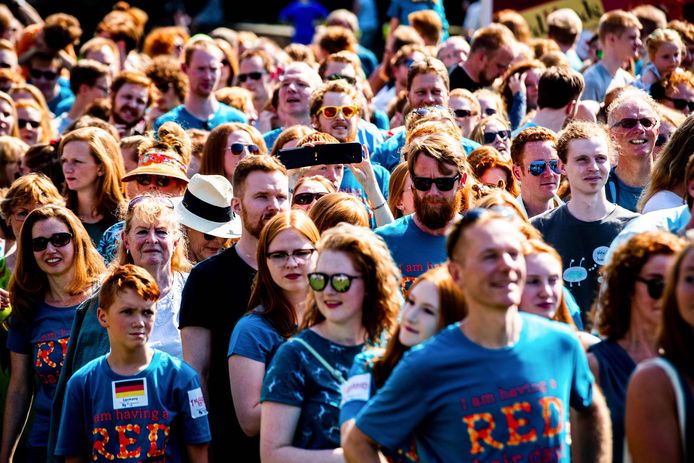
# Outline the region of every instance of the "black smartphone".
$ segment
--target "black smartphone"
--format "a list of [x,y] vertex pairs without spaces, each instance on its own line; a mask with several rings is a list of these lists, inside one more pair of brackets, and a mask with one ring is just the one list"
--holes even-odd
[[278,157],[287,169],[292,169],[315,165],[332,164],[348,164],[361,162],[363,158],[362,145],[357,142],[350,142],[346,143],[334,143],[318,144],[311,146],[283,149],[279,151]]

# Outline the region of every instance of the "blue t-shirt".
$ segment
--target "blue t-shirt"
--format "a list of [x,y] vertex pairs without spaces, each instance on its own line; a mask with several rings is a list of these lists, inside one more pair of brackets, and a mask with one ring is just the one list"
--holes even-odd
[[[69,84],[69,80],[63,77],[59,77],[58,80],[59,90],[56,96],[51,100],[47,101],[47,105],[50,111],[55,115],[59,115],[62,111],[58,113],[58,109],[62,102],[66,100],[70,100],[74,102],[74,95],[70,88]],[[72,106],[72,103],[69,103],[70,107]]]
[[232,332],[229,344],[228,356],[237,355],[244,357],[263,363],[267,369],[277,348],[286,340],[274,329],[267,319],[256,310],[243,316],[237,323]]
[[[280,346],[270,365],[263,382],[261,402],[274,402],[301,408],[301,414],[297,424],[292,445],[299,448],[318,450],[340,448],[340,433],[339,420],[341,393],[341,383],[301,344],[290,340]],[[363,345],[345,346],[334,343],[320,336],[310,329],[305,329],[296,335],[314,348],[331,366],[339,371],[346,378],[355,356],[363,350]]]
[[443,0],[391,0],[387,13],[388,18],[397,18],[402,25],[409,25],[408,15],[413,12],[423,10],[434,10],[440,18],[443,26],[442,35],[442,41],[448,37],[448,30],[449,24],[446,18],[444,9]]
[[248,123],[247,116],[242,112],[230,106],[220,103],[216,112],[209,117],[206,121],[199,119],[188,112],[183,105],[178,106],[156,119],[152,130],[156,133],[161,125],[167,122],[172,121],[178,123],[184,130],[193,129],[200,129],[210,131],[219,125],[230,122]]
[[29,445],[37,447],[45,447],[48,442],[48,435],[50,423],[51,407],[56,387],[64,361],[77,305],[61,308],[42,303],[39,307],[30,328],[19,323],[12,317],[7,340],[7,348],[12,352],[28,355],[33,359],[32,364],[38,380],[38,385],[32,405],[34,413],[33,425],[29,433],[28,441]]
[[95,359],[76,372],[68,383],[61,421],[64,425],[59,432],[56,454],[65,456],[88,455],[89,461],[108,462],[115,460],[128,462],[157,461],[180,462],[184,444],[204,444],[211,440],[205,404],[197,375],[194,369],[185,363],[163,352],[155,350],[151,362],[143,371],[131,376],[121,376],[111,369],[105,356]]
[[294,1],[280,11],[279,16],[280,21],[293,23],[295,30],[292,40],[292,42],[309,45],[311,42],[314,34],[315,22],[328,16],[328,12],[324,6],[317,2],[312,0],[306,1]]
[[569,406],[583,411],[592,404],[593,379],[580,343],[569,327],[529,314],[520,314],[523,325],[518,341],[513,346],[489,350],[472,342],[462,333],[459,324],[451,325],[428,341],[412,348],[399,363],[386,383],[357,417],[357,427],[385,448],[395,449],[407,436],[414,434],[421,459],[428,462],[524,461],[570,461]]
[[423,231],[414,221],[414,213],[397,219],[391,223],[375,230],[375,233],[384,239],[395,262],[398,266],[402,275],[402,284],[403,290],[408,289],[414,280],[429,269],[442,264],[447,260],[445,245],[446,241],[446,235],[432,235]]
[[637,205],[643,191],[644,187],[636,187],[625,184],[617,175],[615,168],[612,168],[609,175],[605,188],[607,200],[624,208],[633,212],[637,212]]
[[[406,130],[401,130],[383,142],[373,153],[372,158],[372,162],[379,164],[392,172],[401,161],[401,149],[405,146]],[[482,146],[478,143],[461,136],[461,144],[467,156],[475,149]]]

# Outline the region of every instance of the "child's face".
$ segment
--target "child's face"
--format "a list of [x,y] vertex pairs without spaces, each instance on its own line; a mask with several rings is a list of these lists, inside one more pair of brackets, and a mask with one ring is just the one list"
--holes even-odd
[[681,50],[678,46],[672,43],[663,43],[657,50],[654,57],[653,62],[656,67],[661,74],[661,75],[673,71],[680,65],[682,57]]
[[134,350],[144,347],[148,340],[152,330],[155,316],[155,302],[142,299],[135,290],[128,288],[119,292],[115,301],[107,311],[99,307],[97,315],[101,325],[107,329],[112,348],[116,346],[126,350]]

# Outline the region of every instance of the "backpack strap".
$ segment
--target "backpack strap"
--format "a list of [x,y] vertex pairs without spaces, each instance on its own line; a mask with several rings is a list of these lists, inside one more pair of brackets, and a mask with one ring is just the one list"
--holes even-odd
[[320,355],[309,343],[302,339],[297,337],[289,338],[289,342],[297,342],[304,346],[328,371],[338,382],[341,385],[346,383],[346,380],[341,372],[330,365],[325,358]]

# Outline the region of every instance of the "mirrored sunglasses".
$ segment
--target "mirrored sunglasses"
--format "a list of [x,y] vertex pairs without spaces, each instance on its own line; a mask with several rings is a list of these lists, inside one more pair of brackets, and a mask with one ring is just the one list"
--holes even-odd
[[329,282],[334,290],[339,293],[344,293],[349,291],[353,280],[362,278],[358,276],[354,276],[342,273],[330,274],[316,272],[308,273],[309,286],[315,291],[320,292],[324,290]]
[[531,162],[528,169],[529,173],[534,176],[539,176],[543,174],[548,166],[552,172],[558,175],[562,175],[558,167],[558,160],[553,159],[549,161],[544,161],[540,160]]

